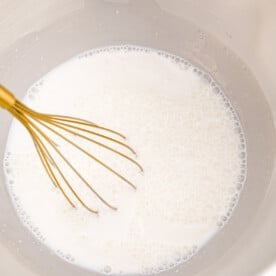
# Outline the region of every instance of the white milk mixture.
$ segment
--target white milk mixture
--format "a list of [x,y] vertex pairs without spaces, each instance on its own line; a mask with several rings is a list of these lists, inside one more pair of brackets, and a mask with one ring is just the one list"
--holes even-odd
[[[102,150],[96,150],[95,154],[130,178],[137,187],[136,191],[80,154],[72,160],[95,188],[119,209],[116,211],[110,210],[100,203],[90,192],[70,178],[90,207],[99,210],[99,215],[93,215],[83,208],[75,201],[77,208],[72,208],[57,189],[52,184],[41,164],[28,133],[17,122],[13,123],[9,136],[4,164],[9,192],[17,212],[23,223],[40,241],[62,258],[78,266],[108,274],[156,273],[173,267],[188,260],[200,250],[228,221],[237,202],[246,177],[246,148],[244,134],[237,116],[232,106],[217,84],[208,74],[181,58],[164,52],[135,46],[123,46],[98,49],[86,52],[56,68],[30,88],[24,101],[29,106],[42,112],[67,115],[83,118],[116,130],[126,135],[127,141],[137,152],[137,160],[144,168],[143,174],[115,155],[107,157]],[[64,173],[70,175],[68,169],[64,168]]]

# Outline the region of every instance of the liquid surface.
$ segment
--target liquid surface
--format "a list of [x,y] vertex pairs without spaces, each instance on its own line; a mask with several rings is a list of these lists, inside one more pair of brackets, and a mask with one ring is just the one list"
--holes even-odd
[[[202,248],[228,221],[237,202],[246,177],[246,145],[241,125],[233,108],[219,87],[211,77],[182,58],[160,51],[134,46],[120,46],[98,49],[86,52],[56,68],[30,88],[25,98],[24,102],[31,107],[42,112],[80,117],[119,131],[127,136],[127,142],[137,151],[139,163],[144,166],[144,174],[140,173],[117,156],[105,154],[103,150],[91,148],[96,155],[129,177],[137,187],[135,191],[82,155],[74,155],[73,161],[87,178],[118,210],[113,211],[105,207],[90,193],[72,178],[72,182],[91,207],[99,210],[99,215],[93,215],[83,208],[75,201],[77,208],[73,209],[53,185],[44,171],[28,133],[17,122],[13,122],[7,145],[4,166],[7,178],[7,186],[16,210],[24,225],[44,244],[65,260],[79,266],[107,274],[156,273],[173,267],[188,260]],[[71,177],[67,167],[63,167],[64,173]]]

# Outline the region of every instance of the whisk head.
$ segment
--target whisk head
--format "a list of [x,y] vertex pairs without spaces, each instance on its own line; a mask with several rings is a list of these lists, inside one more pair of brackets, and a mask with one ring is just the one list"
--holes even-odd
[[136,167],[142,172],[143,168],[135,159],[136,153],[130,146],[125,143],[125,137],[118,132],[82,119],[66,116],[39,113],[29,108],[19,101],[17,101],[13,95],[9,93],[1,96],[3,87],[0,87],[0,105],[8,110],[26,129],[29,133],[32,139],[39,157],[42,163],[44,168],[54,185],[60,190],[62,194],[72,207],[76,207],[75,203],[76,199],[87,211],[97,214],[98,210],[92,209],[82,198],[70,182],[68,178],[63,171],[60,165],[54,156],[58,156],[76,177],[105,205],[114,210],[117,208],[112,205],[99,193],[67,158],[63,151],[59,147],[55,140],[55,138],[75,148],[81,154],[86,156],[101,166],[107,171],[134,189],[136,189],[135,185],[119,172],[115,170],[105,162],[97,157],[87,149],[72,139],[72,136],[77,137],[82,140],[95,145],[100,148],[104,149],[122,158]]

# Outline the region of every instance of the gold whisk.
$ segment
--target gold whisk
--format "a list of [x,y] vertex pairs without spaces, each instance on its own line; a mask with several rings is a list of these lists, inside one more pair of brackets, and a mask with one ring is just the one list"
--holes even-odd
[[[142,167],[137,161],[113,147],[93,139],[96,137],[100,138],[104,141],[108,141],[121,146],[128,150],[131,154],[136,155],[133,149],[119,139],[125,139],[123,135],[115,131],[93,123],[82,119],[66,116],[39,113],[31,109],[16,99],[16,97],[7,89],[0,84],[0,106],[10,112],[26,129],[30,135],[36,148],[37,152],[45,170],[53,183],[61,192],[72,207],[76,207],[74,203],[57,178],[61,178],[74,197],[84,208],[93,213],[99,212],[90,208],[79,195],[69,182],[50,152],[50,149],[56,153],[91,192],[95,194],[100,201],[111,209],[116,210],[116,208],[106,201],[88,182],[78,171],[74,166],[64,155],[58,147],[53,138],[49,138],[43,129],[47,129],[55,137],[69,144],[102,166],[108,171],[120,179],[134,189],[137,187],[125,177],[113,169],[104,162],[66,136],[64,133],[76,136],[84,140],[94,144],[118,155],[132,163],[141,171],[143,171]],[[107,133],[115,135],[118,139],[112,138]],[[107,134],[100,133],[101,131]]]

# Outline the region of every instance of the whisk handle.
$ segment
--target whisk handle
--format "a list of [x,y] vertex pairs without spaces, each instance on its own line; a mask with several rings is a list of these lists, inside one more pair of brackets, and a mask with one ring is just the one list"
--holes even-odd
[[0,84],[0,107],[1,107],[8,110],[14,106],[16,102],[16,98],[15,97],[10,91]]

